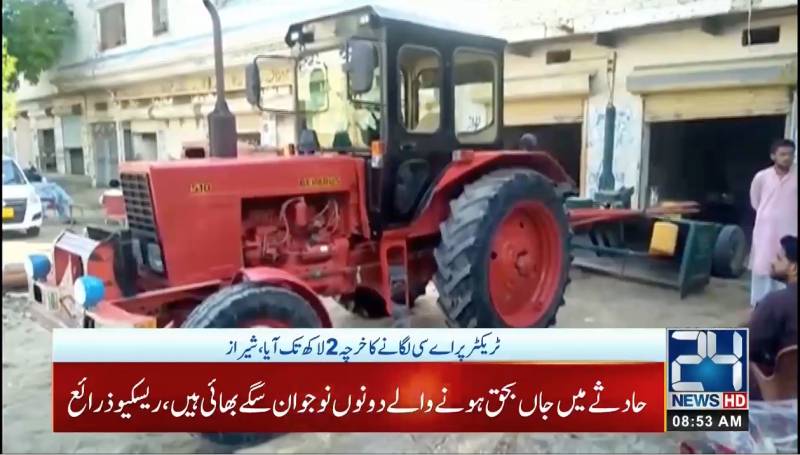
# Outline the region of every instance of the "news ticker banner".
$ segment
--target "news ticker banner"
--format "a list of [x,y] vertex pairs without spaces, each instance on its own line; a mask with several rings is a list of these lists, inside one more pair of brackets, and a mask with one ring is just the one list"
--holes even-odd
[[669,430],[746,430],[748,402],[747,329],[534,329],[255,329],[56,329],[53,336],[53,430],[57,432],[663,432]]

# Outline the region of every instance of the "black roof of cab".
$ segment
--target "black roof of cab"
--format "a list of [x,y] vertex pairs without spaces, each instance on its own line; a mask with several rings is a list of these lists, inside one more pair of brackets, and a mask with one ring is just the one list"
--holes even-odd
[[391,24],[400,26],[407,25],[421,26],[436,29],[442,32],[461,35],[468,41],[485,43],[487,47],[498,48],[504,48],[507,42],[503,39],[484,33],[477,33],[462,24],[458,24],[441,18],[428,15],[422,15],[409,11],[403,11],[376,5],[365,5],[360,7],[343,9],[341,7],[319,11],[315,17],[291,24],[285,36],[285,42],[290,47],[309,38],[313,41],[313,36],[304,36],[303,29],[306,25],[312,24],[332,18],[341,16],[369,14],[371,23],[375,26],[379,26]]

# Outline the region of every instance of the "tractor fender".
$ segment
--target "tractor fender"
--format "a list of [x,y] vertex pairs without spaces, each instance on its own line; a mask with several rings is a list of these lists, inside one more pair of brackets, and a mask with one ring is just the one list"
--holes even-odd
[[443,170],[425,195],[419,207],[415,220],[410,227],[412,235],[424,235],[438,231],[438,224],[444,220],[449,212],[449,202],[456,197],[463,186],[494,170],[513,167],[530,169],[548,177],[557,187],[573,189],[577,186],[557,160],[548,153],[543,151],[484,151],[478,152],[462,151],[462,155],[467,157],[452,162]]
[[332,322],[329,314],[318,295],[302,280],[296,276],[281,269],[263,266],[259,267],[247,268],[240,271],[234,279],[233,283],[246,281],[276,285],[290,289],[305,299],[312,307],[319,317],[323,327],[328,328],[332,328]]

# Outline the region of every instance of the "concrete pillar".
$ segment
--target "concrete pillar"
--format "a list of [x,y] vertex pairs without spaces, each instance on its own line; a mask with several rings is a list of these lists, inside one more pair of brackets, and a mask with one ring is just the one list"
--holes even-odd
[[118,163],[123,163],[125,160],[124,130],[125,122],[121,120],[115,121],[116,135],[117,149]]
[[[785,136],[795,142],[795,144],[797,143],[798,131],[798,101],[797,90],[795,89],[793,93],[793,101],[791,110],[790,114],[787,118],[786,129]],[[797,163],[797,153],[795,153],[795,163]]]
[[96,161],[94,149],[94,144],[92,130],[92,126],[87,117],[87,121],[83,123],[82,131],[84,150],[84,157],[85,171],[86,175],[91,177],[93,187],[97,187],[96,172]]
[[57,172],[61,174],[67,174],[68,172],[65,154],[63,135],[63,126],[61,116],[56,116],[53,121],[55,152],[57,168]]
[[160,161],[167,161],[171,160],[170,151],[167,146],[167,133],[165,129],[160,128],[156,131],[156,135],[157,159]]
[[[43,168],[42,159],[41,160],[39,149],[41,137],[39,131],[36,127],[35,120],[31,124],[31,159],[37,168]],[[42,171],[43,173],[43,169],[39,169]]]
[[265,114],[262,118],[261,139],[261,143],[263,146],[278,147],[282,145],[279,143],[277,117],[273,114]]

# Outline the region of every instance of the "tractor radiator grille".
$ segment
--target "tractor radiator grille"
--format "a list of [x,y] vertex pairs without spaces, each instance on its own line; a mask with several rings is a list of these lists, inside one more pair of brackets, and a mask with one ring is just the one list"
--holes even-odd
[[149,177],[145,174],[122,174],[120,179],[124,198],[128,226],[131,232],[134,237],[158,240],[152,201],[150,190]]

